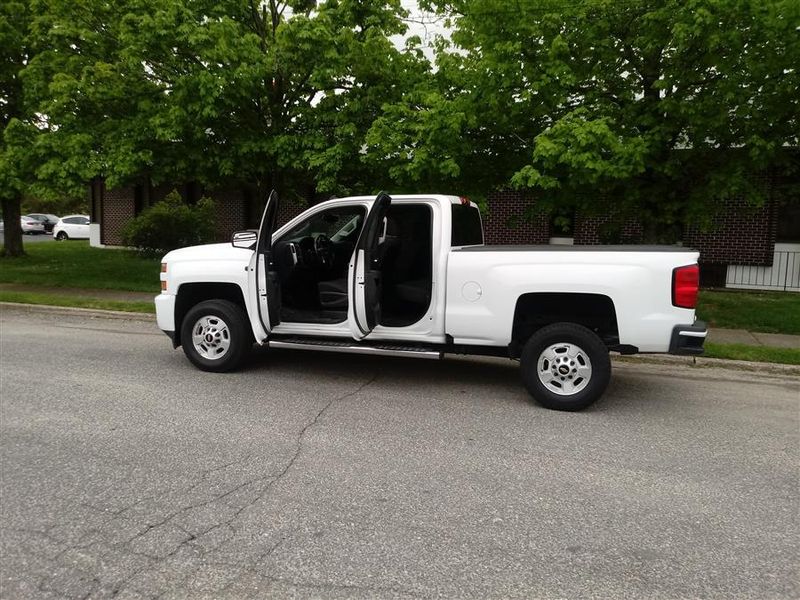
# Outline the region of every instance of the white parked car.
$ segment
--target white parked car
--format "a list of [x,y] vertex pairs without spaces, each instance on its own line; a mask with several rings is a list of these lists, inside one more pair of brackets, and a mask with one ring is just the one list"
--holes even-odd
[[45,233],[45,228],[44,224],[36,219],[25,216],[20,217],[21,226],[23,234],[41,234]]
[[53,234],[55,239],[61,241],[68,239],[89,239],[90,235],[90,220],[89,216],[83,215],[69,215],[61,217],[53,229]]
[[196,367],[208,371],[228,371],[238,366],[254,342],[276,348],[439,358],[446,353],[503,356],[520,361],[523,383],[537,402],[552,409],[579,410],[602,396],[611,375],[609,352],[702,354],[707,327],[694,317],[699,285],[698,251],[675,246],[484,246],[479,207],[463,198],[438,195],[355,197],[327,201],[312,207],[282,227],[276,229],[277,197],[271,194],[259,230],[234,233],[232,244],[198,246],[171,251],[162,259],[161,293],[155,300],[158,324]]
[[58,221],[59,217],[55,215],[47,213],[30,213],[25,216],[36,220],[42,222],[45,228],[45,232],[52,233],[53,229],[55,225]]

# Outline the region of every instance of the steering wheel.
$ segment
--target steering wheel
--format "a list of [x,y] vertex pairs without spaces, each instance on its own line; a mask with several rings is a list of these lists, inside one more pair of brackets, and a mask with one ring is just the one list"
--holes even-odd
[[326,269],[330,268],[333,264],[334,254],[332,241],[324,234],[319,234],[314,240],[314,249],[320,265],[321,266]]

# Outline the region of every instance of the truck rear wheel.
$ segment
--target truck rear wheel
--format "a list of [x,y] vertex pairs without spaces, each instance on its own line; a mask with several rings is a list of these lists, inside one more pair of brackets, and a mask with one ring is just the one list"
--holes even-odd
[[247,355],[252,346],[253,341],[246,315],[241,307],[227,300],[210,300],[199,303],[189,310],[183,320],[181,328],[181,344],[187,357],[195,366],[204,371],[223,372],[236,369]]
[[524,385],[536,401],[544,407],[556,410],[574,411],[586,408],[602,396],[610,380],[611,366],[608,350],[600,338],[592,331],[581,325],[566,322],[549,325],[535,332],[524,346],[521,358],[521,369]]

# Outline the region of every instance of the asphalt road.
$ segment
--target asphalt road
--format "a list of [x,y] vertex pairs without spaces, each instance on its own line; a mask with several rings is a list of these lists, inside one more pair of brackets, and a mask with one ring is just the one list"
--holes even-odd
[[800,379],[789,375],[682,366],[618,364],[607,396],[592,409],[575,414],[547,411],[529,402],[513,362],[453,358],[444,362],[280,351],[259,352],[243,372],[219,376],[196,371],[151,323],[26,313],[4,307],[0,315],[1,419],[0,594],[4,598],[270,597],[647,598],[719,597],[798,598]]
[[[31,243],[50,242],[54,241],[52,234],[48,233],[46,234],[41,234],[23,235],[23,246],[26,244]],[[4,233],[0,230],[0,245],[4,245]]]

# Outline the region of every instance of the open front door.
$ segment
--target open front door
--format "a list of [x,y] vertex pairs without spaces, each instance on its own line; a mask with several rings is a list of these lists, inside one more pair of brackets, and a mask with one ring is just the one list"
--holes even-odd
[[259,228],[256,249],[256,257],[255,280],[258,297],[258,309],[261,322],[266,332],[270,332],[272,328],[280,322],[281,294],[279,277],[275,267],[272,255],[272,236],[276,228],[278,209],[278,195],[274,189],[267,199]]
[[381,267],[378,249],[378,245],[385,226],[385,219],[392,199],[386,192],[380,192],[376,198],[368,215],[357,243],[349,269],[348,286],[350,299],[349,318],[350,329],[354,338],[359,339],[366,337],[381,320],[381,296],[382,290]]

